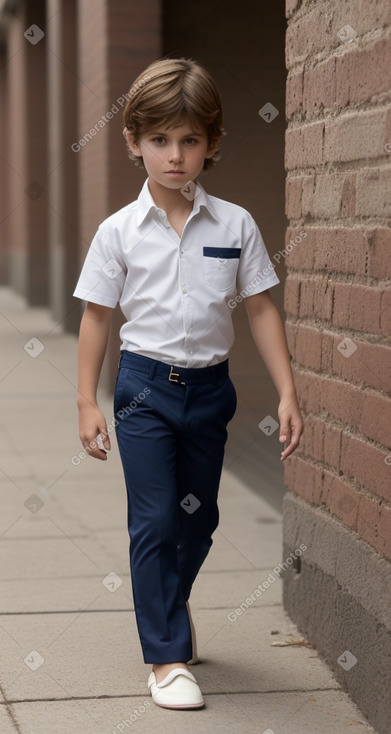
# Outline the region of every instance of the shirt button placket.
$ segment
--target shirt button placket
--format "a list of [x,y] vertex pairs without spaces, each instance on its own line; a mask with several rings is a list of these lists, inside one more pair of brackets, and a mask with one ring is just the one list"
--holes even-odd
[[185,348],[186,354],[190,356],[193,354],[192,345],[192,339],[190,335],[193,327],[192,320],[192,308],[191,299],[188,293],[187,276],[187,262],[182,240],[179,247],[180,251],[179,264],[179,271],[180,285],[182,293],[183,319],[185,335]]

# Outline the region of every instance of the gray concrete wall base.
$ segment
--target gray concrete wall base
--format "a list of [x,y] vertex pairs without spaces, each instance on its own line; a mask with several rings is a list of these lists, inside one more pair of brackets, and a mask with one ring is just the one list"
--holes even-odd
[[[391,563],[384,559],[354,533],[321,508],[310,505],[289,491],[283,500],[283,561],[293,558],[282,574],[283,582],[283,603],[287,613],[332,669],[338,681],[379,734],[390,734],[391,724]],[[307,547],[299,556],[297,552],[301,544]]]

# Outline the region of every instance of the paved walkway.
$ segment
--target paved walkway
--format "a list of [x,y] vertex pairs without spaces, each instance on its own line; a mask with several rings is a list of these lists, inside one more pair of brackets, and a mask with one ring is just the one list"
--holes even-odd
[[[104,463],[89,458],[72,463],[72,457],[80,453],[75,399],[77,339],[61,332],[45,309],[26,309],[22,300],[6,288],[0,289],[0,328],[1,350],[0,379],[1,411],[0,480],[1,484],[0,555],[1,600],[0,605],[0,734],[108,734],[133,731],[166,734],[189,732],[255,734],[363,734],[372,730],[312,647],[272,644],[301,638],[282,608],[280,575],[272,570],[281,562],[281,517],[274,509],[226,470],[220,490],[220,525],[214,535],[214,544],[193,588],[191,603],[202,663],[192,668],[207,701],[204,710],[179,712],[160,709],[151,702],[146,684],[150,668],[143,663],[135,622],[130,584],[125,489],[115,436],[109,460]],[[264,593],[235,620],[235,611],[271,573],[276,579]],[[108,422],[112,417],[111,400],[101,394],[100,403]]]

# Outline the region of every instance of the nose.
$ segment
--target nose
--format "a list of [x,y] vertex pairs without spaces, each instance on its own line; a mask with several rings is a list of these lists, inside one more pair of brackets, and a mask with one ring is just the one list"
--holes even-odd
[[169,161],[172,162],[176,162],[176,163],[182,160],[182,154],[180,146],[177,144],[173,144],[170,149],[169,157]]

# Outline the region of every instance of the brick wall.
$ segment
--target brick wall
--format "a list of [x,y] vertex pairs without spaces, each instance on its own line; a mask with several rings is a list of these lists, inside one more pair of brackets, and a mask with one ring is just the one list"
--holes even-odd
[[305,427],[300,447],[285,465],[285,483],[290,490],[312,505],[321,507],[387,559],[391,559],[391,442],[390,427],[391,341],[391,238],[389,226],[391,207],[391,5],[385,0],[369,3],[332,0],[323,2],[287,0],[286,62],[288,70],[286,108],[287,121],[286,140],[286,212],[290,223],[286,234],[287,276],[285,291],[286,330]]

